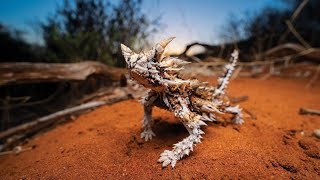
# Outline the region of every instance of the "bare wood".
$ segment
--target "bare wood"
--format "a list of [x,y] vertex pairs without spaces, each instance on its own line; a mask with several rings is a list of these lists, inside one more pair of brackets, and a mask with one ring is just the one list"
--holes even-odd
[[[296,52],[295,54],[288,55],[283,57],[271,58],[267,61],[261,61],[243,62],[239,62],[238,65],[241,66],[247,66],[247,67],[259,65],[270,65],[274,63],[284,62],[282,63],[284,63],[294,58],[300,57],[303,56],[305,57],[314,59],[314,61],[312,62],[320,63],[320,49],[318,48],[311,48],[307,49],[298,44],[290,43],[285,44],[279,45],[261,54],[264,54],[264,56],[267,56],[283,50],[286,49],[290,49]],[[222,66],[228,64],[227,62],[202,62],[191,65],[208,66]]]
[[89,61],[84,62],[76,63],[64,63],[66,64],[58,63],[0,63],[0,85],[9,84],[27,83],[38,82],[53,82],[75,80],[85,80],[89,76],[95,74],[99,74],[107,77],[113,80],[119,81],[121,74],[125,74],[126,70],[118,68],[110,67],[99,62]]
[[232,76],[231,79],[232,80],[236,78],[237,78],[241,71],[243,66],[239,66],[235,71]]
[[60,111],[38,119],[34,121],[23,124],[12,128],[0,133],[0,139],[3,139],[12,135],[20,133],[29,129],[31,129],[44,123],[47,123],[58,118],[81,111],[89,109],[98,107],[103,105],[110,104],[123,100],[128,99],[129,97],[126,91],[120,91],[120,94],[115,94],[111,96],[107,99],[106,100],[98,101],[91,102],[77,106]]
[[274,74],[275,69],[274,64],[274,62],[271,62],[269,70],[269,72],[261,78],[259,79],[263,80],[267,80],[270,76]]
[[199,63],[200,61],[201,63],[201,59],[197,58],[199,57],[193,56],[189,56],[189,58],[190,58],[194,61]]
[[268,73],[266,74],[259,79],[262,80],[266,80],[273,75],[270,73]]
[[304,0],[297,8],[291,17],[290,20],[292,22],[296,19],[302,10],[308,2],[310,0]]
[[320,65],[318,65],[317,69],[314,75],[311,79],[306,86],[306,88],[310,88],[313,84],[318,78],[320,73]]
[[[290,21],[291,25],[299,15],[302,10],[308,2],[310,0],[304,0],[304,1],[300,3],[300,4],[296,9],[292,15],[289,21]],[[280,38],[279,43],[281,43],[288,35],[290,31],[291,30],[287,29],[286,30]]]
[[23,152],[31,150],[35,148],[34,146],[25,148],[22,148],[21,146],[17,146],[12,150],[1,152],[1,146],[0,149],[0,156],[10,154],[19,154]]
[[299,113],[299,114],[303,115],[307,114],[314,115],[320,115],[320,110],[311,109],[305,108],[300,108]]
[[[306,49],[300,45],[291,43],[286,43],[288,44],[283,44],[275,47],[263,53],[265,56],[273,54],[279,51],[281,51],[285,49],[290,49],[296,52],[297,53],[282,57],[272,58],[271,58],[267,61],[260,61],[246,62],[242,62],[236,63],[240,66],[246,66],[265,65],[269,65],[273,63],[280,62],[284,62],[297,57],[304,56],[309,58],[318,59],[319,61],[313,61],[320,63],[320,50],[319,48],[314,48]],[[227,62],[199,62],[201,63],[196,63],[191,65],[208,66],[222,66],[228,64]]]
[[286,44],[281,44],[272,48],[268,50],[263,53],[265,57],[266,56],[267,56],[283,50],[285,49],[289,49],[294,51],[296,52],[300,52],[306,50],[304,47],[298,44],[294,43],[284,43]]
[[288,27],[291,32],[300,42],[302,44],[307,48],[311,48],[311,47],[303,38],[296,30],[293,26],[291,22],[292,21],[286,21],[286,23]]
[[[27,103],[25,102],[17,104],[13,104],[6,108],[10,109],[23,107],[30,106],[39,105],[50,101],[55,98],[58,94],[62,92],[63,88],[61,85],[60,85],[55,92],[46,98],[38,101],[28,102]],[[7,106],[3,106],[1,107],[0,105],[0,110],[4,110],[6,107]],[[12,97],[9,98],[13,99]]]
[[92,101],[99,98],[103,96],[106,96],[112,94],[112,93],[114,89],[113,87],[106,87],[108,88],[103,88],[99,90],[98,91],[91,94],[83,97],[80,102],[85,103],[90,102],[88,101]]

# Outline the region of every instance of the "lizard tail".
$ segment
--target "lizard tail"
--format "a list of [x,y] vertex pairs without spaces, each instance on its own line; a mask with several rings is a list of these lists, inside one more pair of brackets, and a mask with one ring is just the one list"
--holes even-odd
[[235,68],[238,58],[239,52],[236,50],[235,49],[231,55],[230,59],[230,63],[225,66],[225,73],[218,79],[218,83],[217,87],[214,92],[213,96],[216,97],[224,94],[232,74]]

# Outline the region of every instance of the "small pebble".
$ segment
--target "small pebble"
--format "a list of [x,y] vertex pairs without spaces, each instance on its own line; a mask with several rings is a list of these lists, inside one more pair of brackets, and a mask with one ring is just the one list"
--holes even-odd
[[313,134],[318,138],[320,138],[320,129],[315,129]]

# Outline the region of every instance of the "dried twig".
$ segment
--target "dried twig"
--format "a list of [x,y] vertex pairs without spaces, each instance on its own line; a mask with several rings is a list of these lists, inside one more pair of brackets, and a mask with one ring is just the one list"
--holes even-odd
[[269,72],[267,74],[260,78],[262,80],[267,80],[270,76],[274,74],[274,62],[272,61],[271,60],[270,65]]
[[308,114],[313,115],[320,115],[320,110],[311,109],[307,108],[300,108],[299,110],[299,114],[304,115]]
[[289,29],[294,36],[298,39],[301,44],[302,44],[307,48],[311,48],[311,47],[303,38],[297,31],[292,24],[292,22],[290,21],[286,21],[286,23]]
[[241,71],[243,66],[239,66],[234,72],[231,78],[232,81],[234,79],[237,78]]
[[297,8],[293,14],[292,15],[290,19],[291,22],[293,22],[298,16],[304,7],[308,2],[310,0],[304,0]]
[[13,148],[13,150],[6,151],[2,152],[0,152],[0,156],[10,154],[20,154],[22,152],[28,151],[34,149],[35,147],[35,146],[24,148],[23,148],[20,146],[15,146],[17,147]]
[[[305,6],[308,2],[310,0],[304,0],[297,8],[292,15],[289,21],[290,21],[291,25],[293,23],[300,13]],[[286,38],[290,31],[290,29],[287,29],[280,38],[279,43],[280,43]]]
[[277,52],[280,52],[286,49],[288,49],[292,50],[296,52],[301,52],[307,49],[304,48],[304,47],[299,44],[293,43],[284,43],[286,44],[282,44],[274,47],[270,49],[269,49],[263,53],[264,56],[268,56],[273,54]]
[[320,65],[318,65],[317,69],[314,75],[311,80],[310,80],[306,86],[306,88],[310,88],[318,78],[320,73]]

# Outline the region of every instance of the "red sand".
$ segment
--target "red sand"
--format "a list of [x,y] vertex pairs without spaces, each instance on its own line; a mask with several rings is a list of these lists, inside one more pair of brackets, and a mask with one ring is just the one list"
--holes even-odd
[[[246,116],[246,122],[242,126],[227,124],[215,124],[211,123],[204,129],[205,133],[203,142],[195,147],[195,151],[188,157],[178,162],[175,169],[169,168],[162,169],[157,162],[160,153],[166,149],[171,149],[172,145],[186,136],[187,132],[171,113],[158,109],[154,109],[154,118],[156,122],[154,130],[157,135],[151,142],[143,142],[139,137],[141,130],[142,106],[135,100],[129,100],[112,105],[102,107],[81,116],[75,121],[64,124],[48,132],[38,135],[23,147],[36,145],[35,149],[16,155],[8,155],[0,157],[0,179],[139,179],[233,179],[237,178],[246,179],[320,179],[320,140],[311,135],[313,130],[320,127],[320,116],[299,115],[298,111],[300,107],[320,109],[320,84],[310,89],[305,89],[306,80],[272,78],[265,81],[254,79],[239,78],[231,83],[229,94],[233,96],[249,95],[249,100],[240,104],[257,116],[257,120],[253,120]],[[304,135],[300,134],[303,129]]]

